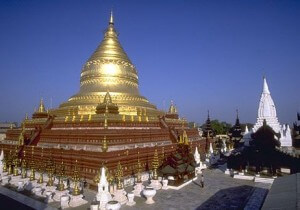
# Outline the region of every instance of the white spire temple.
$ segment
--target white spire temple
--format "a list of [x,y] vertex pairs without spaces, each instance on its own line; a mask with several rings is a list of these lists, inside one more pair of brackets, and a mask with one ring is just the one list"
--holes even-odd
[[253,131],[256,132],[263,124],[264,118],[266,121],[268,126],[269,125],[276,133],[280,132],[280,128],[281,128],[280,124],[279,124],[276,112],[276,108],[270,93],[267,82],[265,76],[263,79],[263,89],[260,100],[259,105],[257,122],[256,123],[254,126]]
[[254,124],[253,132],[255,132],[263,125],[263,121],[266,120],[267,125],[271,127],[276,133],[280,133],[281,135],[280,139],[279,139],[281,143],[281,146],[292,146],[292,142],[291,133],[289,127],[290,126],[281,126],[279,122],[277,117],[276,108],[270,93],[267,82],[266,78],[264,76],[263,81],[263,89],[260,100],[259,105],[257,121],[255,125]]

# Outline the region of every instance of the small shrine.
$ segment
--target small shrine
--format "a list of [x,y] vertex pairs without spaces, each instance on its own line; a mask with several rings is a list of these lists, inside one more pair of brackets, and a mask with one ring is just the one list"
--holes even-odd
[[187,144],[178,144],[176,151],[171,154],[171,155],[167,157],[160,167],[159,170],[163,177],[169,180],[169,186],[178,186],[185,183],[186,182],[193,179],[195,177],[195,173],[196,163],[193,154],[191,153],[190,146]]

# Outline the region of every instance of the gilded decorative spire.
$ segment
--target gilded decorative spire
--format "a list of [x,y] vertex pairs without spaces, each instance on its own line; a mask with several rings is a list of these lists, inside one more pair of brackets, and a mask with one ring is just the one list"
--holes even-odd
[[113,11],[111,9],[109,23],[110,25],[114,25]]
[[13,160],[12,154],[12,150],[10,149],[8,158],[7,159],[8,171],[8,175],[11,175],[12,173],[12,158]]
[[142,182],[141,175],[142,170],[142,166],[139,158],[139,151],[138,153],[137,168],[137,182],[140,183]]
[[183,142],[185,145],[189,145],[189,142],[187,134],[185,130],[184,129],[183,136]]
[[14,176],[18,176],[19,174],[18,168],[19,166],[18,150],[18,149],[17,145],[15,149],[15,154],[13,160],[14,169],[13,170],[13,174]]
[[76,158],[75,164],[73,176],[74,188],[73,193],[71,193],[75,196],[80,194],[80,190],[78,186],[78,183],[80,179],[79,173],[77,167],[77,160]]
[[23,122],[22,125],[22,129],[18,138],[18,145],[20,146],[24,145],[24,141],[25,127],[25,122]]
[[117,189],[123,189],[123,186],[121,181],[123,177],[123,168],[119,160],[117,167],[116,177],[117,179]]
[[171,104],[169,108],[169,113],[172,114],[177,114],[177,109],[173,102],[173,100],[171,100]]
[[25,115],[25,120],[28,120],[29,119],[28,114],[27,112]]
[[31,167],[30,181],[36,180],[35,179],[35,169],[34,154],[34,146],[30,147],[32,148],[31,154],[30,169]]
[[44,105],[43,98],[40,99],[40,103],[39,107],[38,112],[42,113],[45,112],[45,106]]
[[55,168],[52,158],[52,152],[51,155],[48,160],[47,165],[48,179],[49,177],[47,184],[47,186],[53,186],[54,184],[53,176]]
[[158,175],[157,170],[159,166],[159,162],[158,153],[157,149],[155,149],[154,155],[152,163],[153,171],[153,180],[157,180],[158,179]]
[[27,167],[26,156],[26,152],[24,149],[23,156],[21,167],[21,178],[23,179],[27,177]]
[[40,176],[39,175],[38,183],[41,183],[39,184],[43,183],[43,181],[44,167],[45,167],[43,157],[43,146],[41,149],[41,154],[40,159],[39,170],[38,168],[39,172]]

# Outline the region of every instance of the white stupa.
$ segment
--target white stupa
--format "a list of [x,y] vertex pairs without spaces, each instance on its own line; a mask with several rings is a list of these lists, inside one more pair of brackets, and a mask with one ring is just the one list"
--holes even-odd
[[197,165],[200,164],[200,160],[201,162],[200,158],[200,154],[199,154],[197,146],[196,146],[194,154],[194,158],[196,162]]
[[101,175],[100,180],[98,184],[98,192],[96,196],[96,200],[99,201],[99,209],[104,210],[106,205],[112,198],[111,194],[109,192],[109,184],[106,177],[106,171],[104,167],[102,167],[101,170]]
[[292,146],[292,142],[291,133],[289,127],[284,125],[282,127],[280,124],[277,117],[276,108],[270,93],[267,82],[265,76],[263,79],[263,89],[260,100],[259,105],[257,121],[253,128],[253,132],[255,132],[263,125],[263,121],[266,120],[267,125],[271,127],[276,133],[280,133],[281,135],[280,139],[279,139],[281,143],[281,146],[288,147]]

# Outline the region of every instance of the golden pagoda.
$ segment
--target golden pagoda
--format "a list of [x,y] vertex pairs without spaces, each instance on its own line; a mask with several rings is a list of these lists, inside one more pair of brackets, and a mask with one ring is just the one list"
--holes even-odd
[[[85,64],[80,75],[80,91],[57,108],[47,111],[42,98],[39,103],[38,109],[33,113],[32,118],[26,118],[23,123],[23,128],[15,128],[7,131],[6,138],[0,144],[7,154],[19,142],[19,155],[24,151],[29,151],[31,147],[35,145],[34,160],[39,160],[44,152],[49,160],[46,168],[48,172],[49,180],[48,185],[53,186],[54,166],[64,162],[66,174],[73,174],[72,168],[74,159],[78,159],[78,167],[88,183],[93,186],[93,179],[97,173],[100,164],[105,164],[110,172],[114,174],[115,167],[119,162],[123,168],[122,172],[125,177],[132,175],[132,171],[136,166],[135,161],[139,153],[140,169],[139,173],[147,169],[146,165],[152,165],[148,157],[153,157],[155,150],[163,151],[164,157],[175,151],[183,128],[185,132],[185,142],[189,142],[193,145],[201,145],[202,140],[196,128],[189,128],[186,120],[179,117],[178,111],[172,101],[169,112],[160,111],[139,93],[137,71],[120,44],[111,12],[108,26],[104,34],[104,38],[98,47]],[[8,159],[7,164],[8,168],[12,165]],[[21,132],[24,139],[19,139]],[[64,157],[60,155],[63,149]],[[205,139],[202,144],[205,146]]]
[[139,112],[144,112],[150,115],[156,116],[162,114],[162,112],[158,111],[155,106],[150,103],[146,98],[140,95],[138,87],[138,78],[137,71],[118,40],[118,34],[114,26],[113,13],[111,12],[108,26],[104,34],[104,38],[95,51],[84,65],[81,72],[80,81],[80,89],[78,93],[73,96],[66,102],[62,103],[58,109],[49,111],[58,116],[63,115],[63,116],[72,114],[75,115],[94,115],[96,108],[100,101],[104,101],[108,91],[113,102],[118,105],[120,114],[133,115],[138,115]]

